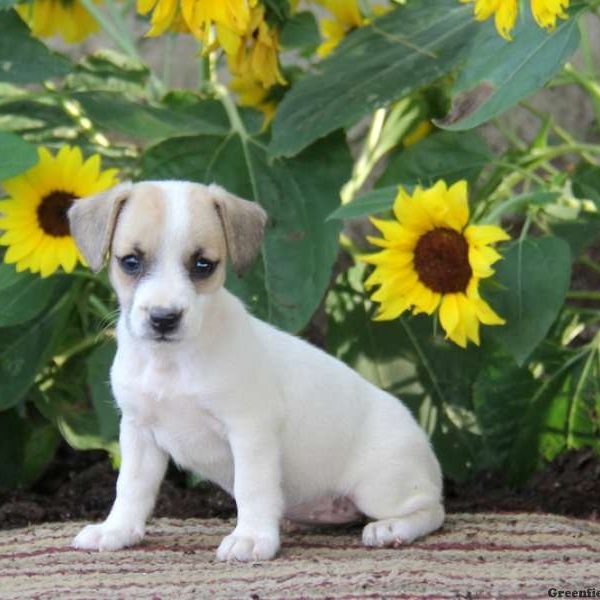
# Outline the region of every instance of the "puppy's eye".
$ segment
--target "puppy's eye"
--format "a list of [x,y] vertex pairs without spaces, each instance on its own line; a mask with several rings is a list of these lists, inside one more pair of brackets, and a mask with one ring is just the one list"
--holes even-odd
[[135,254],[130,254],[122,257],[118,259],[119,263],[121,267],[124,272],[130,275],[137,275],[141,273],[143,269],[143,262],[142,257]]
[[205,279],[212,275],[218,264],[218,261],[212,261],[202,256],[193,256],[190,272],[192,279]]

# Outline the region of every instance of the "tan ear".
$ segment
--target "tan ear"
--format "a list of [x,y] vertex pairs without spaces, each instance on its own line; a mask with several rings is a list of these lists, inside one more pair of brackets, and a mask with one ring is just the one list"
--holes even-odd
[[212,197],[223,228],[228,252],[234,270],[239,276],[245,272],[259,252],[262,241],[267,220],[267,214],[258,203],[245,200],[230,193],[216,184],[212,184],[207,188]]
[[112,188],[96,195],[80,199],[74,202],[68,213],[71,233],[79,249],[93,271],[97,272],[102,268],[106,256],[109,251],[118,215],[123,204],[129,195],[133,186],[132,182],[124,182]]

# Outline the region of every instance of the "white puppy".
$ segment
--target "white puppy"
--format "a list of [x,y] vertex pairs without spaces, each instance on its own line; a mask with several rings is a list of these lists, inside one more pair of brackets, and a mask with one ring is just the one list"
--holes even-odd
[[[111,372],[112,389],[121,412],[120,439],[122,458],[115,502],[105,522],[85,527],[74,540],[75,548],[114,550],[140,542],[170,456],[178,465],[217,483],[235,497],[238,511],[237,525],[216,550],[218,559],[248,561],[274,558],[279,546],[279,525],[283,515],[299,521],[328,520],[340,522],[362,514],[374,520],[364,527],[363,542],[371,547],[407,543],[440,527],[444,518],[440,469],[426,436],[408,411],[397,399],[375,387],[344,364],[307,343],[249,315],[241,302],[224,288],[226,259],[240,274],[258,253],[267,216],[258,204],[237,198],[218,186],[169,181],[123,184],[105,193],[76,202],[69,212],[73,236],[92,269],[99,270],[110,252],[110,278],[118,296],[121,311],[117,329],[118,350]],[[319,513],[325,503],[333,509]]]

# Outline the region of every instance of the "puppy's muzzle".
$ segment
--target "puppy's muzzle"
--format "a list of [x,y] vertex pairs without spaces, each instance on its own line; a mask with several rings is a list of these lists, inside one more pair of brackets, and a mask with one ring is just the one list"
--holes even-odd
[[155,307],[149,310],[149,321],[153,331],[161,336],[164,336],[172,333],[177,330],[180,324],[183,311],[170,308]]

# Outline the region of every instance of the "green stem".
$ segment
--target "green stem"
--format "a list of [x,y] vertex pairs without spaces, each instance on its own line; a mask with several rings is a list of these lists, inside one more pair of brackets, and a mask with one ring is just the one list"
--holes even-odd
[[[580,144],[564,129],[555,123],[552,123],[551,127],[554,133],[566,143],[561,147],[570,149],[565,151],[561,153],[577,152],[577,149],[586,145]],[[546,117],[546,115],[526,102],[522,101],[520,105],[543,122]],[[586,161],[596,165],[596,160],[586,152],[580,152]],[[597,115],[598,121],[600,124],[600,115]],[[595,150],[596,154],[599,150]],[[558,146],[553,147],[558,149]]]
[[596,273],[600,274],[600,263],[599,263],[588,256],[584,255],[579,260],[580,263],[595,271]]
[[600,85],[597,80],[596,76],[593,72],[588,76],[575,69],[570,63],[567,63],[564,68],[564,72],[574,81],[582,87],[590,95],[597,121],[600,126]]
[[572,300],[581,300],[600,301],[600,292],[583,290],[573,290],[566,293],[566,298]]
[[516,148],[520,150],[525,150],[525,144],[511,131],[505,126],[499,118],[495,118],[493,121],[493,124],[501,135],[503,135],[508,142]]
[[362,148],[361,153],[354,166],[351,178],[343,187],[341,193],[341,203],[346,204],[353,200],[356,194],[367,178],[377,160],[377,148],[387,113],[386,109],[380,108],[373,113],[368,134]]
[[64,364],[74,356],[83,352],[97,345],[102,342],[104,337],[112,337],[112,335],[105,331],[102,331],[98,333],[87,337],[80,341],[58,357],[56,358]]
[[594,53],[590,41],[588,24],[584,19],[580,19],[579,26],[581,41],[580,46],[582,53],[584,63],[587,71],[590,76],[596,78],[598,75],[598,70],[594,58]]
[[217,82],[213,82],[212,87],[223,106],[227,114],[233,130],[240,136],[243,146],[245,147],[250,137],[240,116],[236,106],[227,89],[223,84]]

